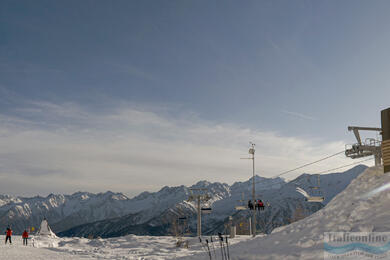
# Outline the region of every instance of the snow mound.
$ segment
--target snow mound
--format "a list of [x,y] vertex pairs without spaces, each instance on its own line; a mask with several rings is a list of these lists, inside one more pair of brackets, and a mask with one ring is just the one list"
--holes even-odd
[[57,237],[49,237],[35,236],[32,238],[33,246],[33,247],[40,248],[54,248],[58,247],[59,243],[61,240]]
[[37,236],[42,237],[48,237],[57,238],[57,237],[53,231],[51,229],[46,219],[43,219],[41,223],[40,228],[37,234]]
[[41,223],[40,228],[36,235],[32,237],[33,241],[33,246],[39,248],[46,247],[50,248],[57,247],[60,240],[51,229],[46,219],[43,219]]
[[[385,232],[390,231],[390,193],[389,189],[380,192],[372,193],[373,190],[377,190],[384,185],[390,183],[390,174],[383,174],[383,167],[373,167],[368,169],[351,182],[349,186],[330,201],[327,206],[308,217],[299,221],[286,226],[275,229],[270,235],[264,237],[260,237],[233,245],[230,251],[231,259],[244,259],[248,260],[255,259],[289,259],[294,260],[298,259],[303,260],[322,259],[324,254],[323,249],[323,244],[324,232]],[[208,259],[207,254],[200,254],[195,256],[182,258],[185,259]]]

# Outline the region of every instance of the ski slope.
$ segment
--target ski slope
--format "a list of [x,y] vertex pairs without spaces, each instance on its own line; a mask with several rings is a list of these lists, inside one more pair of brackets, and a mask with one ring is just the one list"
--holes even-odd
[[[383,167],[373,167],[368,169],[351,182],[349,186],[330,201],[327,206],[308,217],[292,224],[275,229],[270,235],[239,243],[230,248],[231,259],[240,260],[252,260],[256,259],[267,260],[275,259],[298,260],[304,260],[323,259],[323,236],[324,232],[386,232],[390,231],[390,190],[388,188],[376,193],[371,191],[390,183],[390,173],[383,174]],[[195,256],[184,257],[181,259],[209,259],[208,255],[204,254],[200,254]],[[216,259],[221,259],[220,255]]]
[[5,236],[0,236],[1,241],[0,246],[0,259],[15,260],[26,259],[43,260],[56,259],[58,260],[67,259],[71,260],[76,259],[91,259],[89,258],[84,258],[66,253],[63,253],[50,250],[46,248],[40,248],[32,247],[31,245],[27,246],[22,246],[22,240],[20,236],[12,236],[13,245],[7,244],[5,246],[4,242]]
[[[141,236],[129,235],[127,236],[114,238],[102,239],[70,238],[54,238],[46,237],[34,239],[34,248],[31,238],[27,247],[22,245],[22,240],[20,236],[13,236],[13,245],[4,245],[5,236],[0,236],[1,241],[0,246],[0,259],[14,260],[27,259],[51,260],[54,259],[126,259],[148,259],[155,260],[172,259],[199,254],[205,252],[197,237],[186,238],[189,242],[189,248],[180,247],[176,247],[176,238],[168,236]],[[249,236],[239,236],[230,242],[234,244],[251,239]],[[219,243],[214,243],[216,254],[219,249]]]

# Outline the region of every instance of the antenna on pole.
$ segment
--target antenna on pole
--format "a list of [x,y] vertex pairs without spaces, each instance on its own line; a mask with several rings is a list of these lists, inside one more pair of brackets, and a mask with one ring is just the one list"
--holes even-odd
[[[255,185],[255,144],[251,142],[248,143],[250,143],[250,147],[248,153],[253,156],[249,157],[251,158],[240,158],[243,159],[248,159],[252,160],[252,175],[253,173],[252,182],[252,196],[253,202],[254,204],[256,200]],[[256,235],[256,211],[255,207],[253,207],[252,218],[252,236],[255,237]]]

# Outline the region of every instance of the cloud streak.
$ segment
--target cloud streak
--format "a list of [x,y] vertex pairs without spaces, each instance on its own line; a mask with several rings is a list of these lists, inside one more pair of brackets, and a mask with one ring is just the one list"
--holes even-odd
[[281,111],[281,112],[288,115],[302,119],[315,121],[316,120],[318,119],[311,116],[296,112],[284,110]]
[[[202,179],[229,183],[250,178],[251,163],[238,159],[246,156],[249,141],[256,142],[257,174],[264,176],[271,176],[285,170],[343,149],[345,142],[339,141],[323,144],[317,140],[305,140],[293,137],[282,136],[277,133],[245,128],[231,124],[218,124],[200,119],[193,115],[170,116],[162,115],[150,108],[139,109],[129,105],[119,105],[110,111],[100,112],[89,111],[76,103],[54,104],[46,102],[36,102],[22,108],[23,116],[0,115],[0,188],[3,193],[31,195],[31,194],[66,193],[82,190],[97,192],[108,190],[121,191],[131,196],[146,190],[157,190],[166,185],[191,184]],[[317,171],[344,164],[347,160],[341,156],[325,163],[314,166],[306,170]]]

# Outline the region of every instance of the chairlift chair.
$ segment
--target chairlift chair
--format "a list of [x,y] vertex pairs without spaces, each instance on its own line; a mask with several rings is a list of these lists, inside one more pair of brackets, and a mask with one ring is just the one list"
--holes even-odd
[[[322,202],[324,201],[324,197],[321,191],[320,186],[320,176],[318,173],[317,178],[317,185],[315,186],[309,186],[309,187],[311,191],[311,195],[309,195],[306,191],[299,187],[296,188],[296,191],[302,194],[306,199],[306,201],[311,202]],[[308,183],[311,184],[310,177],[309,175],[308,178]]]
[[299,187],[298,188],[297,186],[296,191],[303,195],[306,199],[307,202],[322,202],[324,201],[324,197],[322,196],[310,196],[306,191]]
[[212,212],[212,208],[208,207],[202,207],[201,210],[203,214],[210,214]]
[[245,205],[244,195],[243,191],[241,195],[241,200],[238,201],[241,202],[241,205],[235,206],[235,209],[238,210],[246,210],[248,208],[246,204]]
[[[238,205],[240,206],[235,206],[235,209],[239,211],[242,210],[246,210],[250,208],[246,205]],[[265,208],[270,206],[270,203],[268,201],[264,201],[262,200],[264,206],[264,210]]]

